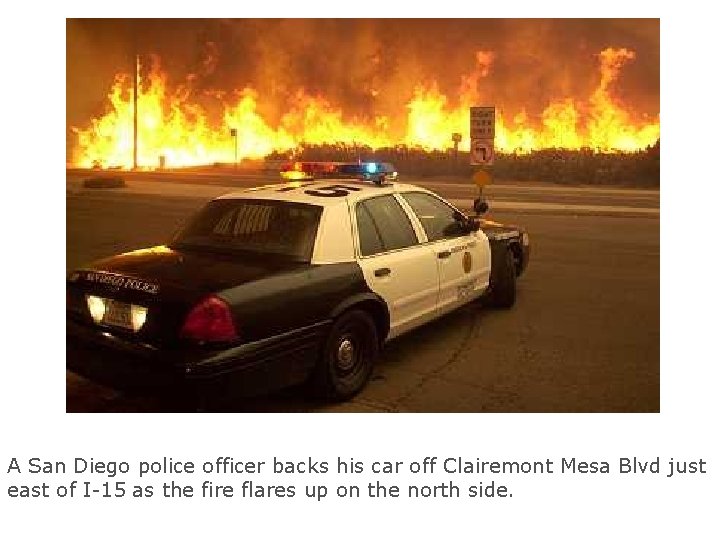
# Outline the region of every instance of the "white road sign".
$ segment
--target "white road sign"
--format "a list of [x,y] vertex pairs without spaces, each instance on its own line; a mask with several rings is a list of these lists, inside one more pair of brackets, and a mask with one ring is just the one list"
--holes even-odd
[[471,160],[471,164],[476,165],[492,165],[494,160],[494,139],[473,139],[471,142],[471,149],[470,154]]
[[495,133],[495,107],[470,107],[470,139],[494,139]]

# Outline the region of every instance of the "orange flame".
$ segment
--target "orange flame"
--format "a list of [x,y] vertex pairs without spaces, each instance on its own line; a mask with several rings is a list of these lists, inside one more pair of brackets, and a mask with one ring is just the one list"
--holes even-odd
[[[237,143],[237,158],[260,158],[274,151],[291,150],[304,144],[355,143],[375,148],[390,147],[398,143],[430,150],[449,148],[453,132],[462,134],[461,150],[469,149],[469,106],[488,102],[478,90],[491,71],[495,53],[478,50],[475,70],[461,79],[455,107],[435,82],[417,85],[407,104],[406,114],[397,119],[384,116],[348,118],[343,112],[321,96],[312,96],[299,89],[291,99],[289,108],[273,126],[257,111],[261,97],[252,87],[232,92],[207,92],[198,96],[193,90],[194,74],[172,92],[156,58],[152,63],[147,76],[140,79],[138,101],[138,162],[141,167],[157,167],[162,162],[171,167],[234,162]],[[635,57],[634,51],[608,48],[599,53],[600,83],[586,101],[564,97],[550,103],[534,123],[523,110],[509,119],[499,107],[496,120],[496,148],[502,152],[526,152],[542,148],[591,148],[597,151],[634,151],[654,144],[660,136],[659,119],[638,122],[611,94],[612,85],[618,79],[622,66]],[[73,164],[81,168],[95,165],[131,167],[133,151],[133,92],[129,77],[118,74],[109,95],[109,111],[85,128],[74,128],[77,138]],[[389,133],[403,133],[404,137],[391,137]]]

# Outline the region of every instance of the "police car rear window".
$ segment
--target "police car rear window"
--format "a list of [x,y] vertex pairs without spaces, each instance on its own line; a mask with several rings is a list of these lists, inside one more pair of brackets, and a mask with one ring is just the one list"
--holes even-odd
[[283,201],[248,199],[222,199],[209,202],[173,239],[172,246],[180,248],[191,248],[227,251],[244,251],[278,255],[306,262],[311,259],[322,208],[315,205]]

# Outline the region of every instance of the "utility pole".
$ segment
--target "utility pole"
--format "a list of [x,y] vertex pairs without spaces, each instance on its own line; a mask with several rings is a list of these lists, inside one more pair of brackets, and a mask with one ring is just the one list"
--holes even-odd
[[230,128],[230,134],[233,139],[234,145],[234,167],[235,171],[237,169],[238,159],[238,137],[237,128]]
[[133,89],[133,170],[136,170],[138,166],[138,82],[139,60],[139,55],[135,51],[134,58]]

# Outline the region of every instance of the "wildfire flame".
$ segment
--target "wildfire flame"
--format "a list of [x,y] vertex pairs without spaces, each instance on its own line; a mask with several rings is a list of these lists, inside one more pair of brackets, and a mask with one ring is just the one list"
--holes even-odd
[[[238,159],[263,157],[274,151],[287,151],[304,144],[355,143],[377,148],[400,144],[432,150],[452,147],[452,133],[462,134],[460,150],[469,150],[469,106],[486,104],[478,90],[491,70],[495,54],[487,51],[477,51],[475,70],[462,78],[454,104],[434,83],[417,85],[407,104],[406,114],[392,119],[386,116],[349,117],[321,96],[312,96],[299,89],[293,96],[288,110],[273,125],[258,112],[261,96],[250,87],[232,92],[197,92],[193,90],[194,75],[188,76],[185,83],[172,90],[158,60],[154,59],[146,76],[140,77],[138,87],[138,165],[151,168],[161,165],[175,167],[234,162],[236,149]],[[509,119],[498,106],[496,121],[496,149],[501,152],[527,152],[542,148],[589,148],[604,152],[639,150],[655,143],[660,136],[659,119],[638,120],[610,93],[623,65],[635,57],[635,52],[622,48],[607,48],[598,54],[600,78],[598,86],[586,100],[563,97],[549,104],[534,123],[523,110]],[[72,165],[79,167],[108,166],[132,167],[133,159],[133,89],[131,76],[117,75],[109,95],[109,111],[85,128],[72,128],[77,136]],[[404,130],[404,137],[390,136]]]

